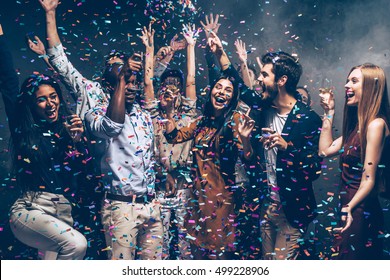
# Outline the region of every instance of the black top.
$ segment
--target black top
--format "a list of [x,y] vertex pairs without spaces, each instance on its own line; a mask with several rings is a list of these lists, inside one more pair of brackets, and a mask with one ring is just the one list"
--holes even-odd
[[24,135],[20,128],[20,119],[18,115],[18,104],[19,84],[18,77],[15,71],[12,56],[4,36],[0,36],[0,87],[10,128],[14,155],[13,161],[13,165],[17,180],[17,184],[20,188],[22,193],[29,191],[40,192],[44,191],[58,194],[62,194],[68,197],[73,197],[77,189],[79,179],[86,177],[86,167],[88,162],[88,152],[83,141],[74,144],[72,140],[61,122],[61,115],[58,121],[52,124],[38,125],[37,123],[35,128],[37,137],[28,145],[24,139]]

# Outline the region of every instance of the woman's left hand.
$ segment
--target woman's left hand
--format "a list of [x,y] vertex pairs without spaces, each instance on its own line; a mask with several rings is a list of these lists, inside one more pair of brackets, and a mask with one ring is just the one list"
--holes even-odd
[[67,131],[75,143],[76,142],[82,141],[81,140],[84,130],[83,123],[81,119],[78,115],[75,114],[73,115],[68,116],[68,121],[66,122],[64,122],[64,126],[66,127]]
[[348,229],[351,225],[353,221],[353,219],[350,207],[348,206],[343,206],[341,210],[341,222],[345,225],[342,227],[334,228],[333,231],[338,233],[338,232],[342,233]]

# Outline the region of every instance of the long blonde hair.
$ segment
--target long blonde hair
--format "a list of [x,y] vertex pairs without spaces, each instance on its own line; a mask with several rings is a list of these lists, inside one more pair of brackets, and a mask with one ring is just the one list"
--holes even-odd
[[343,141],[345,141],[358,124],[360,146],[361,144],[361,154],[362,164],[364,161],[367,142],[367,132],[369,123],[376,118],[383,118],[389,127],[390,109],[389,101],[386,78],[383,68],[370,63],[366,63],[361,65],[353,67],[350,71],[349,74],[356,69],[361,69],[363,79],[362,84],[362,95],[357,107],[347,106],[347,101],[344,108],[343,133]]

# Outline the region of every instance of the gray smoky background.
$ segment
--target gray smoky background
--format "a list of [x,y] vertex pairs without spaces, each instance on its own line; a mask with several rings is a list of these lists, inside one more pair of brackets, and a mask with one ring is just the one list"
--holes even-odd
[[[296,55],[303,67],[303,73],[299,85],[307,87],[313,100],[312,107],[320,116],[323,112],[319,104],[318,90],[322,87],[333,87],[336,99],[336,116],[334,128],[334,137],[340,136],[345,94],[344,85],[350,69],[354,66],[367,62],[375,63],[385,69],[386,75],[390,78],[390,0],[316,0],[312,1],[286,0],[219,0],[215,1],[203,0],[192,0],[193,8],[183,6],[186,1],[180,0],[165,1],[157,0],[140,1],[132,0],[63,0],[57,11],[57,23],[60,36],[70,60],[85,77],[99,81],[105,55],[112,49],[120,49],[131,52],[142,51],[143,47],[139,38],[141,27],[154,20],[156,52],[159,47],[169,43],[174,34],[180,34],[182,24],[190,22],[199,27],[206,14],[219,14],[221,26],[218,33],[233,63],[238,66],[238,59],[235,52],[234,42],[237,38],[243,40],[250,51],[248,55],[249,62],[260,72],[255,59],[268,51],[284,51]],[[21,81],[34,71],[52,74],[40,59],[29,50],[25,42],[25,34],[36,34],[45,42],[45,15],[37,0],[10,0],[0,6],[0,21],[11,46],[15,64]],[[330,248],[332,237],[330,230],[337,222],[338,204],[338,191],[340,175],[337,156],[323,161],[322,175],[314,184],[319,213],[318,217],[311,226],[306,237],[315,246],[317,258],[328,258],[332,253]],[[9,132],[3,104],[1,100],[0,106],[0,189],[3,198],[14,191],[14,182],[10,173]],[[205,36],[201,31],[196,51],[197,75],[196,79],[199,96],[203,96],[208,83],[207,70],[204,55]],[[185,70],[185,51],[177,52],[170,67]],[[10,200],[2,204],[0,226],[5,228]],[[383,200],[383,206],[387,221],[390,220],[388,212],[389,202]],[[70,96],[67,100],[69,107],[76,105]],[[387,240],[386,251],[390,259],[390,246]]]

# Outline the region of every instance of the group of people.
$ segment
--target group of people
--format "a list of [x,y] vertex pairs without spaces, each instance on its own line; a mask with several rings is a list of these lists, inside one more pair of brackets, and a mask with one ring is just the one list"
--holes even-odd
[[[10,209],[10,227],[16,238],[27,245],[38,249],[44,259],[84,259],[88,245],[85,236],[74,227],[72,208],[77,202],[80,192],[92,193],[98,190],[101,194],[101,223],[109,259],[173,259],[171,247],[176,247],[177,259],[239,259],[245,257],[245,240],[252,231],[244,226],[258,228],[262,259],[299,259],[301,244],[308,226],[316,216],[317,205],[311,183],[321,175],[322,158],[340,154],[341,183],[340,194],[340,222],[333,230],[334,239],[333,256],[338,259],[383,259],[383,241],[384,223],[378,195],[389,193],[386,182],[389,176],[389,140],[390,110],[385,73],[379,66],[367,63],[352,68],[347,78],[342,136],[334,140],[332,133],[335,105],[332,91],[323,89],[319,92],[324,113],[321,117],[310,108],[310,102],[297,91],[302,69],[296,57],[284,52],[268,52],[259,60],[260,74],[248,64],[245,43],[238,39],[235,44],[240,64],[239,69],[235,69],[218,36],[219,20],[211,14],[201,24],[207,40],[205,55],[209,72],[209,91],[200,109],[197,98],[195,51],[199,30],[192,24],[183,25],[183,41],[174,36],[169,45],[155,52],[153,24],[142,29],[139,37],[145,48],[144,54],[113,51],[108,55],[100,83],[86,79],[69,61],[59,37],[56,22],[57,0],[38,0],[46,14],[48,63],[76,101],[75,115],[69,112],[57,79],[35,72],[20,85],[4,35],[0,32],[0,69],[1,89],[11,132],[13,165],[20,196]],[[168,68],[175,51],[186,49],[186,78],[181,70]],[[35,42],[29,39],[30,49],[46,56],[46,51],[38,37]]]

